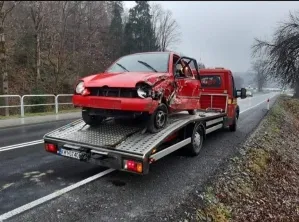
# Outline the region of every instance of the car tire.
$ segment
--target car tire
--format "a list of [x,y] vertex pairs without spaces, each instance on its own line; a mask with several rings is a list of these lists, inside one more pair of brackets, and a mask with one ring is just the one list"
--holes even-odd
[[191,115],[196,115],[196,110],[195,109],[193,110],[188,110],[188,113]]
[[104,119],[104,117],[98,116],[89,115],[89,114],[88,110],[82,110],[82,118],[85,123],[91,126],[95,126],[100,124]]
[[204,135],[204,126],[200,123],[199,123],[194,126],[194,127],[191,138],[191,143],[186,146],[185,150],[187,155],[190,156],[195,156],[199,155],[199,154],[201,150],[203,145]]
[[161,103],[154,112],[154,113],[149,116],[147,127],[147,131],[151,133],[156,133],[163,129],[166,125],[168,120],[168,109],[166,105],[162,103]]

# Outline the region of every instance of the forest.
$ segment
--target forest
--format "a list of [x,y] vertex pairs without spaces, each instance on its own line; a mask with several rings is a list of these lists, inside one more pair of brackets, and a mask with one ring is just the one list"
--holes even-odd
[[164,51],[168,50],[180,41],[180,34],[177,22],[173,19],[171,11],[163,9],[158,3],[151,4],[147,1],[136,1],[136,5],[129,10],[124,7],[123,1],[0,1],[0,37],[0,49],[2,82],[0,94],[35,94],[46,93],[51,94],[72,93],[75,81],[80,77],[104,71],[112,62],[121,56],[132,53],[148,51]]

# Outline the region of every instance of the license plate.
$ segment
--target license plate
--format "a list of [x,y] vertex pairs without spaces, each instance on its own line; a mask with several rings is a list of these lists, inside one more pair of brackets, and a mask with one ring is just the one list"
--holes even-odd
[[60,155],[73,158],[78,159],[80,159],[80,153],[75,151],[63,149],[61,148],[59,152]]
[[120,109],[121,107],[121,101],[119,100],[113,100],[97,99],[93,99],[95,98],[91,99],[91,102],[94,107],[101,108]]

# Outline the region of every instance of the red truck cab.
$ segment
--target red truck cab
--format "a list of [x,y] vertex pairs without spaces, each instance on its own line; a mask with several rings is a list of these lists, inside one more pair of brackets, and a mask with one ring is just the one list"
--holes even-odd
[[231,70],[222,68],[206,68],[204,69],[199,69],[199,73],[201,82],[202,91],[201,96],[201,109],[208,110],[213,110],[221,112],[226,112],[227,116],[228,125],[232,131],[236,131],[236,123],[239,117],[240,110],[237,101],[237,97],[242,99],[246,98],[246,89],[244,88],[237,90],[235,86],[234,78]]

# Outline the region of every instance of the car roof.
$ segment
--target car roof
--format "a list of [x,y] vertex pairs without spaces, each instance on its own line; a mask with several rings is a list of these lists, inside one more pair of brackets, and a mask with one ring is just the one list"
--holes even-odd
[[124,56],[130,55],[145,54],[166,54],[175,53],[173,52],[169,52],[155,51],[152,51],[148,52],[143,52],[128,54]]

